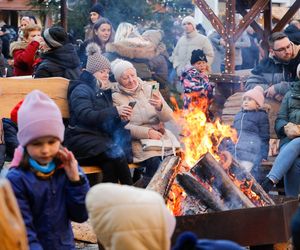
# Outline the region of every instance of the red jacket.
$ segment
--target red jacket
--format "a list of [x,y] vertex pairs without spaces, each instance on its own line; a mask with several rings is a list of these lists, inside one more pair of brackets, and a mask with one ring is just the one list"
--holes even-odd
[[39,43],[35,41],[33,41],[29,44],[23,41],[21,42],[16,42],[11,45],[11,54],[13,55],[14,61],[14,75],[17,76],[32,75],[32,74],[34,70],[34,66],[40,62],[41,60],[40,58],[36,58],[36,53],[39,48]]

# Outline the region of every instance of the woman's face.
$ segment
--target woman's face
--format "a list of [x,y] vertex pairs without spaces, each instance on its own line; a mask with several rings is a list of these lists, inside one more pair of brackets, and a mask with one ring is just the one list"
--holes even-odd
[[28,26],[30,22],[29,19],[30,18],[22,18],[20,24],[20,29],[23,30],[24,30],[26,26]]
[[97,35],[101,42],[107,42],[109,39],[112,31],[111,30],[111,26],[109,24],[105,23],[103,23],[96,31],[95,29],[95,34]]
[[93,24],[100,18],[100,15],[96,12],[91,12],[90,15],[90,19]]
[[28,38],[24,38],[25,40],[25,41],[29,43],[33,41],[35,37],[41,37],[41,31],[39,30],[34,30],[30,32],[29,31]]
[[128,69],[124,71],[119,79],[119,83],[124,87],[128,89],[134,89],[138,84],[138,80],[137,75],[134,69],[128,68],[130,69]]
[[109,78],[109,74],[110,70],[108,69],[104,69],[99,71],[98,71],[93,74],[97,80],[98,80],[103,83],[108,81]]

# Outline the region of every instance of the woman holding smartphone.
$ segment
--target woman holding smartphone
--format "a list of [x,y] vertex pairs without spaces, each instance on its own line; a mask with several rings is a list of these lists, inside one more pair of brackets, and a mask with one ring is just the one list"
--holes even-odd
[[130,62],[118,59],[112,62],[112,71],[117,82],[118,82],[117,91],[113,93],[113,102],[117,107],[123,105],[129,104],[135,101],[136,103],[133,108],[131,117],[129,122],[125,127],[130,130],[132,138],[133,158],[133,162],[138,164],[146,169],[144,176],[149,181],[158,168],[162,160],[162,156],[163,152],[160,150],[144,150],[140,139],[147,139],[160,140],[166,135],[164,127],[164,122],[171,121],[173,112],[161,95],[158,89],[153,89],[151,84],[143,81],[137,77],[136,69],[134,67]]

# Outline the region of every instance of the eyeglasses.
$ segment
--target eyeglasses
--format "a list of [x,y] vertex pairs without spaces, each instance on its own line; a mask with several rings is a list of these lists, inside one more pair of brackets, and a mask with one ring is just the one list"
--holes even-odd
[[283,52],[289,50],[291,48],[292,44],[291,42],[288,46],[282,48],[276,49],[273,48],[273,51],[279,52]]

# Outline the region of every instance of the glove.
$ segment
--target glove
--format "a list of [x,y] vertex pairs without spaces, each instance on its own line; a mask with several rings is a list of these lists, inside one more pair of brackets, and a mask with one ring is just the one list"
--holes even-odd
[[299,136],[300,136],[300,129],[299,125],[297,125],[293,123],[289,122],[288,124],[284,126],[284,131],[288,138],[291,139],[295,138]]

